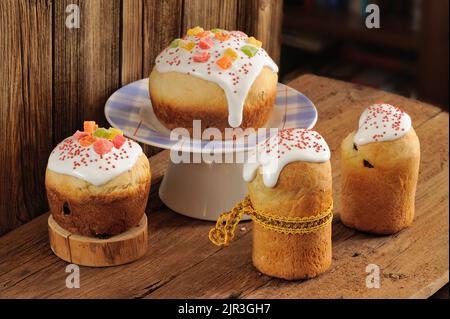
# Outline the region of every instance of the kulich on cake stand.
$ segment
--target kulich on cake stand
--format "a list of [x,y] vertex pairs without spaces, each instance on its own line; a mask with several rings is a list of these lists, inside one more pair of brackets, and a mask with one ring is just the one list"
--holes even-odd
[[[247,193],[246,184],[242,177],[243,163],[213,163],[202,160],[201,163],[182,163],[176,164],[170,161],[159,190],[160,199],[174,211],[187,216],[204,220],[216,221],[222,211],[227,211],[232,208],[235,203],[245,197]],[[179,141],[170,139],[170,131],[159,122],[155,115],[149,98],[148,79],[143,79],[124,86],[111,95],[105,106],[105,115],[111,126],[121,129],[125,135],[137,141],[150,145],[171,150]],[[317,111],[313,103],[303,94],[283,84],[278,83],[275,104],[271,115],[265,127],[270,128],[312,128],[317,120]],[[234,154],[245,153],[255,147],[255,144],[238,137],[234,142],[213,141],[214,150],[220,149],[220,157],[230,152]],[[181,151],[188,153],[190,158],[205,152],[205,146],[211,146],[210,141],[187,139],[188,143],[183,144]]]
[[[173,40],[155,59],[155,64],[148,81],[144,80],[123,88],[114,94],[106,104],[105,113],[111,125],[121,128],[131,137],[139,141],[171,150],[171,160],[159,191],[160,198],[171,209],[187,216],[207,220],[215,220],[223,210],[227,210],[239,199],[246,195],[246,189],[241,174],[247,151],[269,136],[265,131],[243,133],[249,128],[285,128],[289,125],[296,127],[313,127],[317,117],[314,106],[307,100],[306,107],[312,115],[303,126],[297,124],[304,118],[297,112],[303,108],[295,102],[305,99],[301,94],[282,85],[277,85],[279,68],[262,46],[262,42],[240,31],[216,28],[206,30],[198,26],[187,30],[182,37]],[[240,161],[230,158],[229,154],[242,157]],[[183,160],[179,161],[175,159],[180,152]],[[173,132],[178,129],[184,131],[182,135]],[[277,107],[273,108],[278,96]],[[142,93],[137,98],[135,93]]]

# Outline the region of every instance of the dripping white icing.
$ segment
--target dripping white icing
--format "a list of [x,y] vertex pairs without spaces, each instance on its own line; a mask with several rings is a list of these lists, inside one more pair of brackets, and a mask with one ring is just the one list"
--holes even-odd
[[74,137],[69,137],[56,146],[50,155],[47,168],[52,171],[57,173],[69,175],[86,181],[96,186],[104,184],[126,171],[130,170],[134,165],[139,157],[142,153],[142,148],[136,143],[128,139],[119,149],[113,148],[109,153],[102,155],[96,153],[92,144],[87,147],[82,147]]
[[[230,31],[231,38],[225,41],[221,41],[215,38],[213,32],[208,35],[213,41],[213,46],[209,49],[200,49],[199,44],[201,39],[195,36],[186,36],[183,40],[195,42],[195,47],[190,51],[184,49],[180,47],[173,48],[169,47],[163,50],[156,59],[155,67],[158,72],[177,72],[190,74],[215,83],[221,87],[224,91],[227,99],[229,113],[228,120],[230,127],[238,127],[242,122],[242,116],[244,103],[248,92],[256,78],[265,66],[269,67],[274,72],[278,72],[278,67],[263,48],[259,48],[256,54],[252,57],[248,57],[241,49],[244,45],[248,45],[248,36],[241,32],[237,31]],[[220,68],[215,62],[223,56],[224,52],[228,48],[232,48],[237,54],[237,59],[232,63],[231,67],[225,70]],[[193,55],[207,51],[210,55],[208,62],[197,62],[193,61]]]
[[325,140],[318,132],[308,129],[286,129],[281,131],[276,135],[272,136],[259,146],[255,153],[244,166],[243,173],[243,177],[245,181],[250,182],[255,178],[258,168],[261,167],[261,173],[263,177],[263,181],[266,187],[274,187],[277,183],[280,174],[283,168],[288,164],[295,161],[314,162],[327,162],[330,158],[330,150]]
[[400,109],[389,104],[375,104],[368,107],[361,115],[359,121],[359,127],[355,135],[354,140],[355,144],[360,145],[376,142],[394,140],[404,136],[411,128],[412,125],[410,116]]

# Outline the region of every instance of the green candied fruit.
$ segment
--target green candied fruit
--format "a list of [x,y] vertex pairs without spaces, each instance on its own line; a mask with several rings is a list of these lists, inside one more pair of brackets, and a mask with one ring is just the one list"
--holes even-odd
[[225,30],[218,28],[214,28],[210,30],[212,31],[211,32],[213,33],[224,32]]
[[178,38],[176,39],[175,39],[170,43],[169,47],[171,48],[175,48],[179,46],[179,43],[180,39]]
[[111,134],[111,133],[108,129],[102,128],[98,128],[93,132],[93,136],[95,137],[102,138],[109,138]]
[[258,49],[258,47],[251,45],[245,45],[241,47],[241,51],[247,55],[248,57],[252,57],[257,53]]

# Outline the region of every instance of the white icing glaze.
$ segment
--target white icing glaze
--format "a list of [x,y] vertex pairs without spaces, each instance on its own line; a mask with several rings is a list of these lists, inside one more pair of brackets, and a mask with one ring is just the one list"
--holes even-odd
[[362,145],[375,142],[394,140],[404,136],[411,128],[412,125],[410,116],[400,109],[389,104],[375,104],[368,107],[361,115],[359,121],[359,127],[354,138],[354,143],[358,145]]
[[263,176],[263,181],[266,187],[274,187],[277,183],[280,174],[283,168],[288,164],[295,161],[314,162],[327,162],[330,158],[330,150],[325,140],[318,132],[308,129],[285,129],[274,135],[258,146],[258,149],[244,166],[243,173],[243,177],[245,181],[250,182],[255,178],[258,168],[261,167],[261,173]]
[[[158,72],[178,72],[193,75],[215,83],[221,87],[224,91],[227,99],[229,113],[228,120],[230,127],[238,127],[242,122],[243,106],[249,90],[254,81],[264,67],[266,66],[278,73],[278,67],[263,48],[259,48],[256,54],[252,57],[248,57],[241,49],[244,45],[249,45],[247,35],[238,31],[232,31],[228,33],[232,36],[227,41],[221,41],[215,38],[212,32],[208,35],[213,41],[213,46],[209,49],[201,49],[198,45],[201,39],[195,36],[185,36],[183,40],[195,42],[195,47],[190,51],[184,49],[180,47],[172,48],[168,47],[161,52],[156,59],[156,63],[155,67]],[[231,67],[225,70],[220,68],[215,62],[223,56],[224,52],[228,48],[232,48],[237,54],[237,59],[232,63]],[[205,51],[209,53],[211,58],[206,62],[195,62],[192,56]]]
[[142,148],[136,143],[128,139],[119,149],[113,147],[109,153],[102,155],[96,153],[92,144],[87,147],[82,147],[74,137],[69,137],[56,146],[56,147],[51,153],[48,162],[47,168],[52,171],[57,173],[69,175],[86,181],[96,186],[104,184],[121,174],[131,169],[134,165],[139,157],[142,153]]

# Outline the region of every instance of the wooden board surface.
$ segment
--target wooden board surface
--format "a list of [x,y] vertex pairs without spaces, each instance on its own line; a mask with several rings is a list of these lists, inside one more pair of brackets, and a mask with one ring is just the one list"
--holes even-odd
[[[332,160],[335,213],[333,224],[333,263],[329,270],[317,278],[305,281],[287,282],[262,275],[253,268],[251,261],[251,222],[242,223],[234,241],[228,248],[218,248],[209,242],[207,234],[213,223],[195,220],[175,214],[164,206],[157,197],[156,189],[168,162],[167,151],[151,157],[153,191],[149,203],[149,249],[143,258],[129,265],[100,269],[81,267],[81,289],[67,289],[65,285],[65,262],[54,256],[49,247],[46,225],[47,215],[42,216],[0,238],[0,297],[80,298],[85,297],[120,298],[229,298],[233,297],[246,298],[427,298],[448,282],[448,193],[448,153],[449,119],[448,114],[433,106],[377,90],[313,76],[304,76],[288,84],[307,95],[318,106],[319,118],[316,129],[321,132],[329,144],[332,152]],[[416,201],[417,205],[416,216],[412,227],[392,236],[376,236],[359,233],[344,226],[339,222],[340,203],[338,194],[340,185],[339,156],[339,143],[356,125],[359,114],[368,104],[381,101],[395,104],[405,109],[411,116],[421,143],[422,157]],[[366,289],[366,266],[372,263],[381,267],[381,287],[377,289]]]

